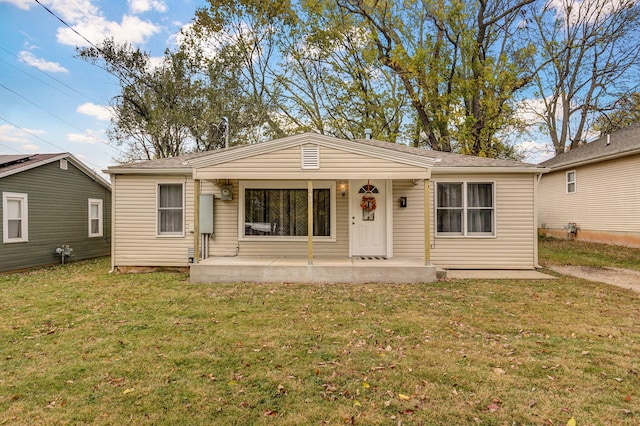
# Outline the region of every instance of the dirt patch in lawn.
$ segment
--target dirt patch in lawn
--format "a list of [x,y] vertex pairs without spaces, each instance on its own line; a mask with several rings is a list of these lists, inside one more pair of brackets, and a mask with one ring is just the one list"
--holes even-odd
[[640,293],[640,271],[619,268],[607,267],[578,266],[570,265],[547,265],[548,268],[558,273],[592,281],[600,282],[630,289]]

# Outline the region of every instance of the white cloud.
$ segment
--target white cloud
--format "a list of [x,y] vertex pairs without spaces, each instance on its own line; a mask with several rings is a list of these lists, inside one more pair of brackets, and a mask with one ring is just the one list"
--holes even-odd
[[69,71],[64,67],[56,62],[51,62],[37,57],[30,52],[26,51],[21,51],[18,55],[20,61],[25,63],[42,71],[49,72],[57,72],[66,73]]
[[150,57],[149,58],[148,67],[151,72],[162,65],[166,57],[162,56],[152,56]]
[[25,10],[29,10],[31,6],[35,4],[36,3],[32,1],[34,0],[0,0],[0,3],[8,3],[13,5],[21,9]]
[[550,143],[531,140],[520,142],[515,146],[516,150],[524,156],[523,161],[531,163],[540,163],[555,156],[555,152],[553,147]]
[[77,109],[79,113],[94,117],[99,120],[104,121],[108,121],[112,119],[113,113],[112,108],[108,106],[98,105],[97,105],[90,102],[79,105]]
[[[124,15],[121,22],[109,21],[102,17],[95,17],[90,20],[84,19],[72,26],[75,30],[94,43],[98,43],[107,37],[112,37],[118,43],[130,43],[136,45],[145,43],[148,38],[160,31],[160,27],[149,21],[144,21],[135,16]],[[60,27],[57,32],[57,39],[59,43],[67,45],[88,47],[89,43],[67,27]]]
[[25,129],[23,130],[19,128],[12,125],[4,124],[0,126],[0,141],[5,142],[23,144],[28,143],[30,134],[33,135],[44,134],[45,130]]
[[166,4],[160,0],[129,0],[129,7],[132,13],[136,14],[141,13],[147,12],[153,10],[160,12],[166,12],[167,8]]
[[95,144],[100,140],[98,136],[96,136],[94,131],[90,129],[86,129],[83,133],[70,133],[66,135],[66,139],[71,142],[80,143],[91,144]]

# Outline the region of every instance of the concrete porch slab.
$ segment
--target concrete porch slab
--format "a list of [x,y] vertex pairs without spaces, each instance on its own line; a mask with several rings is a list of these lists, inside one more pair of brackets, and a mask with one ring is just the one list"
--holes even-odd
[[241,282],[276,283],[420,283],[436,281],[436,268],[432,266],[425,266],[422,259],[413,259],[314,258],[312,265],[308,265],[308,258],[266,257],[220,257],[206,259],[190,267],[190,283],[218,283]]

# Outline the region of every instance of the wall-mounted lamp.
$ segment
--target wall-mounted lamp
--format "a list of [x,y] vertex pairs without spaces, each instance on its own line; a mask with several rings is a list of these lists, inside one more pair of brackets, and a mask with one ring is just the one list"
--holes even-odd
[[400,207],[402,208],[406,208],[407,206],[407,197],[403,197],[405,196],[399,198]]
[[340,184],[340,189],[342,197],[344,197],[346,196],[346,192],[347,188],[346,182],[342,181]]

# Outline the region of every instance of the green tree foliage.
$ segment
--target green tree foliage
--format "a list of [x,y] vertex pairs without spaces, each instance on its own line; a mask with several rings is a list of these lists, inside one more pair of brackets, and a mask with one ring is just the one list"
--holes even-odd
[[592,129],[602,135],[609,134],[633,124],[640,122],[640,93],[634,93],[629,96],[619,99],[613,107],[611,112],[603,112],[601,116],[596,119]]
[[190,152],[215,149],[224,146],[227,123],[238,128],[234,134],[233,143],[243,143],[242,128],[254,125],[245,121],[251,114],[242,115],[248,102],[240,96],[234,74],[222,68],[222,64],[210,61],[203,65],[201,52],[192,49],[188,51],[166,52],[159,64],[153,66],[149,55],[137,48],[127,45],[118,45],[112,40],[105,40],[100,46],[79,49],[79,57],[95,64],[101,64],[110,73],[118,78],[122,92],[112,100],[113,116],[109,136],[117,145],[126,147],[125,154],[118,160],[124,162],[145,159],[151,159],[171,157]]

